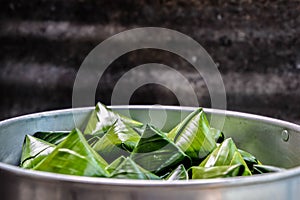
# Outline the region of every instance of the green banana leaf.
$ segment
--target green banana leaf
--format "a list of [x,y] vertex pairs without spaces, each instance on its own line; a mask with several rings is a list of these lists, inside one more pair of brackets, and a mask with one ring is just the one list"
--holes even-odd
[[36,170],[66,174],[83,176],[102,177],[109,177],[108,172],[104,169],[108,165],[105,160],[90,147],[85,139],[83,135],[78,129],[74,129],[67,137],[67,138],[56,147],[51,154],[50,154],[41,162],[34,168]]
[[177,126],[169,132],[168,137],[175,142],[175,144],[191,158],[193,162],[199,164],[200,161],[216,148],[216,143],[208,121],[204,112],[201,107],[190,114]]
[[[211,133],[213,136],[217,144],[218,143],[222,143],[224,141],[225,137],[223,132],[219,130],[212,127],[210,129]],[[167,133],[169,138],[173,141],[177,134],[177,130],[180,125],[179,123],[178,125],[173,128],[169,133]]]
[[57,145],[63,141],[68,135],[71,132],[69,131],[50,131],[48,132],[36,132],[33,136],[37,138],[41,139],[52,144]]
[[129,153],[133,150],[137,143],[140,139],[140,135],[137,132],[127,125],[120,120],[117,120],[111,127],[103,137],[98,140],[98,141],[91,145],[92,148],[98,153],[109,163],[110,163],[117,158],[122,155],[125,156],[129,156]]
[[251,172],[248,167],[246,163],[243,159],[236,146],[231,138],[227,138],[229,139],[224,140],[214,151],[201,162],[199,166],[201,167],[205,167],[222,166],[240,164],[244,166],[245,168],[243,175],[251,175]]
[[267,173],[280,172],[285,171],[285,169],[273,166],[259,164],[259,165],[254,164],[256,165],[253,165],[253,174],[260,174]]
[[181,124],[180,123],[178,124],[170,131],[166,134],[169,139],[174,142],[174,140],[176,136],[178,133],[177,134],[178,129]]
[[112,173],[115,169],[119,167],[122,162],[125,161],[126,158],[123,156],[121,156],[119,157],[106,167],[106,170],[110,173]]
[[189,178],[188,173],[184,166],[185,165],[180,164],[177,168],[170,173],[166,179],[166,180],[170,181],[177,180],[188,180]]
[[[107,131],[105,132],[99,132],[92,135],[90,134],[86,134],[84,135],[90,146],[92,146],[96,143],[105,135]],[[122,120],[118,119],[115,123],[118,121],[121,121],[124,125],[121,127],[126,128],[122,131],[125,132],[134,132],[138,134],[140,139],[140,136],[143,132],[145,128],[144,127],[144,126],[140,128],[132,127],[131,127],[123,122]],[[132,145],[126,146],[127,150],[132,151],[134,147],[133,145],[137,145],[135,143],[135,141]],[[128,129],[130,130],[127,130]]]
[[39,163],[48,155],[54,150],[56,146],[52,144],[35,137],[26,134],[22,150],[21,161],[21,162],[20,166],[23,168],[30,169],[35,167]]
[[162,180],[166,181],[196,179],[217,178],[258,174],[283,171],[285,169],[261,164],[251,153],[237,148],[231,138],[225,139],[223,132],[211,127],[202,108],[198,108],[188,116],[168,133],[163,132],[150,125],[146,125],[117,113],[98,102],[92,113],[83,135],[77,128],[71,131],[59,131],[37,132],[32,136],[26,135],[23,146],[20,165],[21,167],[29,169],[81,176],[103,177],[123,179]]
[[259,165],[262,163],[256,159],[257,158],[253,156],[253,155],[246,151],[239,149],[238,150],[238,151],[241,155],[243,159],[246,163],[251,172],[253,171],[253,166],[255,165]]
[[109,109],[104,105],[99,102],[96,106],[94,111],[92,113],[85,130],[83,134],[95,134],[104,133],[120,118],[123,122],[132,127],[140,127],[144,125],[142,123],[129,118],[121,115]]
[[147,125],[145,130],[140,140],[131,155],[132,160],[145,169],[159,176],[163,175],[175,169],[178,165],[182,163],[188,166],[191,164],[189,159],[180,148],[179,148],[172,142],[161,132],[150,125]]
[[111,174],[110,178],[125,179],[131,179],[150,180],[160,180],[160,178],[154,174],[144,169],[138,165],[131,159],[128,157],[123,160],[123,161]]
[[224,141],[225,137],[223,132],[217,129],[211,127],[210,130],[214,138],[217,143],[222,143]]
[[105,134],[106,133],[100,133],[102,134],[98,134],[92,135],[88,134],[84,135],[85,138],[90,146],[92,146],[96,144]]
[[243,165],[239,164],[234,164],[236,165],[223,166],[203,167],[198,167],[194,166],[189,169],[189,172],[191,172],[192,176],[191,175],[192,179],[203,179],[218,178],[222,178],[239,176],[243,175],[245,171],[245,167]]

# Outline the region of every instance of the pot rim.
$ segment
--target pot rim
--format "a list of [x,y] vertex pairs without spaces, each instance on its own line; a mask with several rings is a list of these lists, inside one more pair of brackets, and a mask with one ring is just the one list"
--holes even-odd
[[[214,187],[232,187],[244,185],[262,184],[263,183],[274,182],[297,177],[298,175],[300,178],[300,166],[289,169],[282,172],[273,173],[258,175],[243,177],[231,177],[225,178],[205,179],[191,180],[187,181],[183,180],[172,181],[152,180],[142,180],[120,179],[92,177],[77,176],[30,170],[21,168],[13,165],[0,162],[0,173],[4,173],[6,172],[29,179],[37,179],[47,181],[51,181],[68,182],[88,184],[108,186],[142,187],[173,187],[177,186],[184,187],[189,187],[193,186],[209,188]],[[285,121],[268,117],[252,114],[240,112],[215,109],[203,108],[205,112],[210,113],[242,118],[245,119],[271,124],[300,132],[300,125]],[[49,116],[53,115],[74,113],[79,113],[88,111],[92,111],[95,107],[83,107],[81,108],[74,108],[57,110],[35,113],[16,117],[0,121],[0,127],[10,123],[16,122],[16,121]],[[119,105],[117,106],[108,106],[109,108],[121,110],[130,109],[138,110],[139,109],[147,109],[162,110],[160,109],[171,110],[192,111],[196,109],[196,107],[175,106],[164,106],[142,105]]]

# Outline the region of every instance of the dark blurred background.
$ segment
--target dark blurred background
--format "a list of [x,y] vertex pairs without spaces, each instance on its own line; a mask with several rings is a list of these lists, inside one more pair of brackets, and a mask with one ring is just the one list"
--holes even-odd
[[[233,0],[229,1],[217,0],[192,1],[178,0],[142,0],[138,1],[128,0],[10,0],[0,0],[0,89],[1,93],[0,104],[0,120],[28,113],[55,109],[68,108],[72,106],[72,89],[77,71],[86,55],[99,43],[109,37],[124,30],[136,27],[153,26],[175,29],[190,36],[199,42],[209,53],[217,64],[223,78],[227,93],[228,110],[232,110],[260,114],[294,122],[300,123],[300,4],[298,0],[293,1],[277,0],[269,1]],[[104,86],[98,89],[95,101],[99,100],[110,105],[111,94],[114,86],[123,73],[136,66],[144,63],[155,62],[166,64],[183,73],[193,85],[197,93],[200,105],[206,107],[210,107],[209,95],[203,81],[186,61],[170,53],[152,49],[131,52],[119,58],[109,67],[101,81]],[[157,104],[176,105],[178,102],[173,92],[162,86],[153,84],[142,87],[135,91],[131,99],[131,104]]]

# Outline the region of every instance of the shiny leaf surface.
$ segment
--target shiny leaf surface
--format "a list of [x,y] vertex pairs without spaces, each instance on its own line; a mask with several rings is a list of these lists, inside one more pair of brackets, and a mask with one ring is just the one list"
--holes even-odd
[[90,147],[82,134],[78,129],[74,129],[67,137],[66,139],[55,148],[51,154],[50,154],[40,163],[33,169],[38,170],[59,173],[65,174],[85,176],[105,177],[109,176],[105,168],[107,165],[106,161]]
[[143,126],[143,124],[139,122],[129,118],[121,115],[109,109],[104,105],[98,102],[95,108],[95,109],[92,113],[85,130],[83,134],[95,134],[104,133],[120,118],[123,122],[132,127],[139,127]]
[[188,180],[189,178],[188,173],[184,166],[185,165],[180,164],[182,165],[179,165],[176,169],[172,171],[166,179],[169,181],[178,180]]
[[174,169],[181,163],[186,163],[190,165],[189,160],[185,154],[172,142],[161,132],[148,124],[140,140],[131,155],[132,160],[145,169],[157,175],[162,175]]
[[206,159],[201,162],[200,167],[207,167],[220,166],[233,165],[240,164],[244,166],[245,168],[243,175],[251,175],[251,173],[247,165],[243,159],[236,146],[231,138],[228,138],[221,143],[221,145],[216,148]]
[[121,156],[119,157],[106,167],[106,170],[110,173],[112,173],[115,169],[119,167],[123,161],[125,161],[126,158],[123,156]]
[[63,141],[68,135],[71,132],[69,131],[50,131],[48,132],[36,132],[33,136],[37,138],[41,139],[52,144],[57,145]]
[[285,171],[285,169],[273,166],[265,165],[255,165],[257,164],[253,165],[253,174],[258,174],[269,173],[280,172]]
[[240,164],[236,164],[236,165],[223,166],[203,167],[192,167],[188,170],[191,171],[192,177],[192,179],[201,179],[220,178],[224,178],[229,177],[240,176],[244,174],[245,168],[244,166]]
[[144,169],[138,165],[131,159],[128,157],[123,160],[123,161],[111,174],[111,178],[124,179],[131,179],[150,180],[159,180],[161,179],[157,176]]
[[209,124],[206,118],[205,114],[201,108],[199,108],[186,117],[179,125],[168,134],[169,139],[174,139],[175,144],[191,158],[194,163],[200,162],[200,160],[204,158],[211,152],[216,148],[216,143]]
[[54,150],[55,146],[55,145],[29,135],[26,135],[25,138],[22,151],[21,160],[21,164],[20,166],[24,168],[28,168],[29,169],[34,167],[39,164],[42,160]]
[[107,132],[105,135],[92,145],[91,145],[94,150],[98,153],[109,163],[111,162],[120,156],[129,156],[129,153],[133,150],[140,138],[140,136],[137,132],[127,125],[120,120],[117,120],[111,127]]

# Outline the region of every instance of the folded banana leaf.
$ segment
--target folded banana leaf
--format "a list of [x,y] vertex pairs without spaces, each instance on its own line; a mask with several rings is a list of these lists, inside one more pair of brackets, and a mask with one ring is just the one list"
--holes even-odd
[[96,106],[95,109],[92,113],[85,130],[83,134],[95,134],[104,133],[120,118],[123,122],[132,127],[140,127],[144,125],[142,123],[116,113],[110,109],[109,109],[104,105],[99,102]]
[[225,137],[223,132],[217,129],[211,127],[210,130],[214,138],[217,143],[222,143],[224,141]]
[[68,135],[71,132],[69,131],[50,131],[48,132],[36,132],[33,136],[37,138],[41,139],[52,144],[57,145],[63,141]]
[[204,167],[192,167],[189,169],[189,173],[191,170],[192,178],[193,179],[203,179],[218,178],[233,177],[237,176],[241,176],[243,175],[245,171],[245,167],[244,166],[240,164],[235,164],[237,165],[222,166]]
[[238,153],[239,152],[246,163],[251,172],[253,171],[253,166],[255,165],[259,165],[262,163],[255,158],[257,157],[255,157],[251,154],[250,153],[240,149],[238,149]]
[[66,174],[83,176],[102,177],[108,177],[108,172],[104,169],[108,165],[104,159],[89,146],[82,133],[78,129],[74,129],[67,137],[67,138],[56,147],[51,154],[50,154],[41,162],[34,168],[36,170]]
[[185,165],[180,164],[182,165],[180,165],[174,170],[170,173],[166,179],[166,180],[170,181],[179,180],[188,180],[189,178],[188,173],[184,166]]
[[140,139],[140,135],[137,132],[127,125],[122,121],[118,119],[105,134],[105,135],[96,142],[90,146],[98,153],[109,163],[110,163],[120,156],[129,156],[130,152],[133,150],[137,143]]
[[169,139],[174,142],[174,140],[176,136],[178,133],[177,132],[180,125],[180,123],[178,124],[170,131],[166,134]]
[[211,152],[216,148],[216,144],[215,140],[214,135],[211,130],[209,123],[203,110],[200,108],[190,114],[177,126],[168,134],[169,138],[174,141],[174,143],[192,159],[193,163],[197,163],[197,164]]
[[150,180],[160,180],[160,178],[154,174],[144,169],[138,165],[131,159],[128,157],[124,159],[122,163],[120,163],[118,167],[112,172],[110,177],[112,178],[123,179],[131,179]]
[[20,167],[29,169],[33,168],[37,165],[48,155],[54,150],[56,146],[52,144],[35,137],[26,134],[25,139],[23,145],[21,158],[21,162]]
[[177,167],[181,163],[185,164],[189,166],[191,164],[189,159],[180,148],[179,148],[172,142],[161,132],[150,125],[147,125],[145,130],[141,137],[141,138],[131,155],[132,160],[134,161],[143,168],[159,176],[163,175],[171,171]]
[[96,144],[105,134],[106,133],[101,133],[103,134],[98,134],[92,135],[88,134],[84,135],[85,138],[90,146],[92,146]]
[[236,146],[231,138],[227,138],[229,139],[224,140],[214,151],[201,162],[199,166],[202,167],[224,166],[229,165],[233,165],[240,164],[244,166],[245,168],[243,175],[251,175],[251,172],[248,167],[246,163],[239,152]]
[[254,164],[256,165],[253,165],[253,174],[258,174],[269,173],[278,172],[285,171],[285,169],[273,166],[259,164],[259,165]]
[[[222,143],[224,141],[225,137],[224,133],[221,131],[212,127],[210,129],[211,133],[213,136],[217,144],[218,143]],[[180,124],[177,125],[177,126],[172,129],[169,133],[167,133],[169,138],[173,141],[174,141],[175,136],[176,138],[177,130]]]
[[122,156],[119,157],[106,167],[106,170],[110,173],[112,173],[115,169],[119,167],[122,162],[125,161],[126,157]]
[[133,129],[141,136],[145,130],[146,126],[146,124],[142,124],[144,125],[137,127],[131,126],[132,128]]
[[285,169],[261,164],[251,153],[238,149],[231,138],[225,140],[224,134],[220,130],[210,127],[209,123],[203,110],[200,108],[191,113],[187,117],[168,133],[164,133],[150,125],[145,125],[139,122],[121,115],[107,108],[103,104],[98,103],[95,108],[90,117],[86,128],[83,135],[77,128],[71,131],[36,132],[34,136],[26,135],[24,142],[20,165],[21,167],[31,169],[73,175],[99,177],[108,177],[122,179],[165,180],[169,181],[178,180],[198,179],[231,177],[282,171]]

